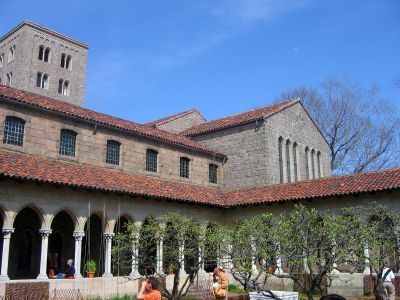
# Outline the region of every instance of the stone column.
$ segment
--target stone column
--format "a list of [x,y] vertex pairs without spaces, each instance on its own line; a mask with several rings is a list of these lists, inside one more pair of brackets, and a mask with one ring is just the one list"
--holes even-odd
[[52,230],[50,229],[40,229],[39,232],[42,238],[41,249],[40,271],[40,272],[37,278],[42,280],[44,279],[48,279],[48,277],[46,271],[47,264],[48,248],[48,240],[49,236],[52,232]]
[[11,235],[14,231],[14,228],[3,228],[2,233],[3,231],[3,245],[2,258],[1,269],[0,280],[9,280],[8,273],[8,272],[9,252]]
[[365,243],[364,246],[364,251],[365,263],[365,267],[363,273],[365,275],[371,275],[370,272],[370,267],[369,256],[370,258],[369,252],[369,248],[368,243]]
[[180,274],[182,275],[186,275],[185,266],[185,261],[184,246],[184,242],[182,242],[179,248],[179,254],[181,262]]
[[75,277],[78,278],[82,278],[81,269],[80,271],[81,265],[81,260],[82,244],[82,240],[85,235],[86,234],[82,231],[77,231],[73,233],[73,237],[75,238],[75,254],[74,259],[75,273]]
[[159,274],[157,275],[162,275],[164,274],[163,265],[163,238],[164,237],[160,236],[157,245],[157,265],[156,272]]
[[115,235],[114,233],[104,233],[105,243],[105,271],[102,277],[113,277],[113,275],[111,271],[111,256],[112,240]]
[[130,279],[136,279],[140,277],[142,277],[141,276],[138,270],[138,266],[139,242],[139,235],[138,233],[134,233],[133,237],[132,252],[132,268],[131,272],[129,276]]
[[282,268],[282,264],[280,252],[280,248],[278,245],[277,249],[276,258],[276,265],[277,267],[274,273],[279,275],[280,274],[284,273],[283,272]]
[[198,256],[199,262],[198,260],[199,269],[198,274],[203,274],[207,273],[205,271],[204,251],[204,243],[203,245],[201,241],[199,241],[199,245]]

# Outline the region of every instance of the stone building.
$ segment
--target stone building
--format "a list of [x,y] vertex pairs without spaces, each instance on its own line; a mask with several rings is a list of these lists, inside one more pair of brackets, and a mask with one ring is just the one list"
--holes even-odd
[[[41,61],[40,46],[50,47],[51,62],[60,59],[59,42],[70,43],[77,52],[70,52],[72,64],[80,58],[84,67],[87,46],[30,22],[24,22],[0,40],[3,50],[14,46],[11,36],[16,36],[14,65],[2,64],[1,74],[12,72],[22,76],[0,85],[0,222],[4,238],[0,240],[1,268],[0,279],[7,282],[19,279],[48,280],[47,267],[50,256],[57,253],[61,262],[72,256],[75,261],[77,280],[50,281],[51,289],[72,288],[109,296],[118,288],[131,294],[137,282],[114,276],[111,266],[111,241],[123,223],[129,222],[144,223],[148,217],[158,218],[169,212],[180,212],[204,222],[218,221],[227,223],[264,212],[279,213],[291,208],[295,202],[302,202],[308,206],[333,210],[377,200],[393,208],[399,208],[400,169],[331,178],[328,146],[321,133],[299,100],[291,100],[209,122],[195,109],[144,124],[124,120],[83,108],[84,69],[76,70],[79,74],[63,77],[55,65],[45,70],[50,78],[67,78],[72,88],[82,85],[80,97],[60,97],[56,90],[46,89],[37,88],[33,79],[38,70],[32,67],[49,62]],[[33,55],[27,59],[34,61],[30,70],[18,70],[18,52],[23,50],[25,44],[30,45]],[[82,278],[82,267],[90,258],[98,262],[97,279],[90,281]],[[358,295],[363,293],[363,273],[351,275],[353,286],[345,288],[347,294]],[[49,41],[31,33],[33,29],[48,36]],[[137,263],[133,263],[130,276],[138,275]],[[160,250],[156,259],[158,264],[163,262]],[[0,287],[0,296],[4,286],[4,282]]]

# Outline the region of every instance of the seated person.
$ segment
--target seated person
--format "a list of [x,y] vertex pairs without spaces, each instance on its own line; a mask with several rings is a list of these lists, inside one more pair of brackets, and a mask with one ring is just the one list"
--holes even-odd
[[62,273],[58,273],[56,277],[57,279],[61,279],[70,277],[74,277],[75,273],[75,269],[73,265],[73,261],[72,259],[68,259],[67,264],[66,270]]

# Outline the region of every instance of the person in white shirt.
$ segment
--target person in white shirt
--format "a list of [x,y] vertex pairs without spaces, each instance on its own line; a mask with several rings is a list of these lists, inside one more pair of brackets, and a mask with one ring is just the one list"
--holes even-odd
[[386,294],[388,300],[395,300],[395,276],[391,268],[385,267],[382,272],[383,286],[384,293]]

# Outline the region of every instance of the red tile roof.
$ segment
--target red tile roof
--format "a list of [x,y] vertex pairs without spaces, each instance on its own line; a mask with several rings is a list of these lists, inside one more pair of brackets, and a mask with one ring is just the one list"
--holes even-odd
[[222,157],[224,155],[213,150],[200,143],[194,141],[187,137],[181,135],[175,134],[133,122],[114,117],[77,106],[68,103],[63,101],[57,100],[36,94],[16,89],[0,84],[0,98],[5,98],[14,102],[22,103],[48,110],[95,123],[101,124],[117,128],[139,135],[168,142],[195,150],[217,155]]
[[137,175],[129,174],[104,168],[96,167],[75,163],[5,151],[0,151],[0,177],[62,185],[71,187],[149,197],[210,206],[225,207],[245,206],[266,203],[272,203],[292,201],[306,199],[323,198],[380,191],[400,189],[400,169],[395,169],[377,172],[325,178],[300,182],[242,189],[231,191],[223,191],[216,188],[200,186]]
[[104,168],[96,167],[75,163],[27,155],[5,151],[0,151],[0,176],[4,177],[66,186],[74,188],[80,188],[108,192],[112,192],[159,199],[164,199],[190,203],[214,206],[219,206],[222,204],[219,191],[214,188],[208,188],[177,182],[163,180],[149,177],[130,174]]
[[279,103],[261,108],[238,114],[219,119],[202,124],[194,126],[180,133],[187,136],[194,136],[211,132],[235,126],[252,122],[258,120],[264,119],[269,117],[281,111],[294,104],[299,102],[300,100],[296,99]]
[[186,111],[166,117],[161,119],[146,123],[143,125],[152,126],[157,126],[165,124],[188,115],[192,113],[196,112],[202,116],[198,110],[196,109],[191,109],[187,111]]

